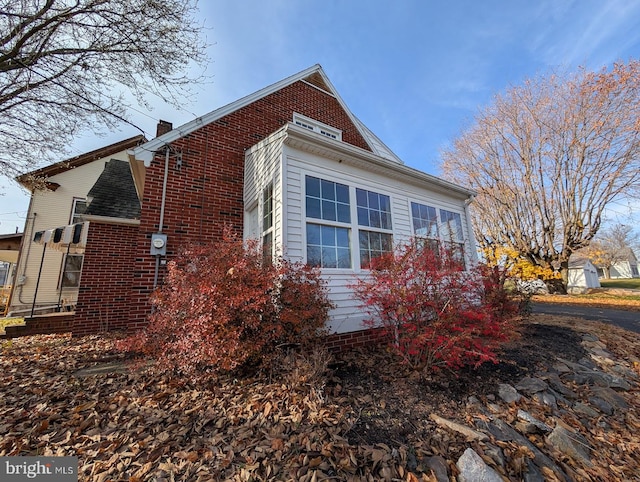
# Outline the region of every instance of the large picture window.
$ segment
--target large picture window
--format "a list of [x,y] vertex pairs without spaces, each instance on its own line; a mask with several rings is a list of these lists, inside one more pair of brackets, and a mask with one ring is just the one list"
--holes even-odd
[[[309,265],[325,268],[358,269],[357,260],[355,266],[351,257],[351,250],[357,251],[356,258],[360,260],[359,269],[369,269],[371,260],[393,250],[393,242],[391,204],[390,196],[376,192],[359,188],[351,189],[347,185],[312,176],[305,176],[305,188],[307,261]],[[352,198],[355,193],[355,207],[352,203]]]

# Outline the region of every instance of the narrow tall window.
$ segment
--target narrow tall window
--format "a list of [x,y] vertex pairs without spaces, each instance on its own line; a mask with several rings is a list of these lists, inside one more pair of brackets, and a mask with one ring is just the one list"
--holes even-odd
[[416,237],[420,239],[422,244],[427,248],[437,253],[439,252],[439,239],[438,220],[436,208],[430,206],[412,202],[411,205],[411,210],[414,233]]
[[368,230],[359,229],[359,242],[360,260],[361,268],[369,268],[371,260],[384,254],[391,252],[393,248],[391,214],[391,205],[389,196],[358,188],[356,191],[356,196],[358,219],[358,226],[373,228]]
[[460,214],[441,209],[440,212],[440,216],[442,232],[442,237],[445,248],[449,249],[453,258],[464,266],[465,265],[464,254],[464,235],[463,235],[461,218]]
[[273,184],[269,184],[263,191],[262,200],[262,237],[263,253],[265,260],[271,260],[273,256]]

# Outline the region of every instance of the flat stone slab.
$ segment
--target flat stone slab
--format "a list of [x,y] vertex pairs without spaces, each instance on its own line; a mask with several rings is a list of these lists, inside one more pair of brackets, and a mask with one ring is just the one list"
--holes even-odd
[[479,481],[488,482],[503,482],[503,479],[497,471],[487,465],[481,457],[471,448],[467,448],[458,461],[456,465],[460,471],[459,478],[460,482],[475,482]]

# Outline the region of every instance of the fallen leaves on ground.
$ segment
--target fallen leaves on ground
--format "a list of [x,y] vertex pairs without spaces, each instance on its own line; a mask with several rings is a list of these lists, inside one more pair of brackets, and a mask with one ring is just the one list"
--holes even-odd
[[[384,352],[353,352],[336,358],[330,371],[319,377],[306,377],[299,373],[278,378],[228,378],[207,386],[187,383],[154,372],[151,367],[116,368],[126,360],[114,349],[114,337],[96,336],[74,339],[64,335],[43,335],[3,342],[0,354],[0,456],[25,455],[78,455],[80,480],[94,481],[199,480],[305,480],[375,480],[436,481],[426,463],[430,456],[442,456],[452,477],[456,474],[455,461],[470,446],[489,461],[481,443],[438,425],[429,417],[432,413],[471,426],[483,415],[467,402],[471,394],[483,401],[491,400],[497,381],[514,383],[537,364],[553,360],[559,345],[553,345],[553,326],[584,332],[584,322],[535,315],[533,321],[548,323],[552,334],[547,341],[524,337],[505,353],[505,362],[462,374],[457,378],[444,374],[425,379],[405,369]],[[640,425],[637,405],[623,419],[614,419],[606,431],[595,421],[588,438],[594,453],[594,468],[572,467],[574,473],[596,481],[601,474],[626,476],[639,468],[634,459],[640,448],[636,434]],[[640,345],[637,335],[590,322],[611,351],[632,361]],[[527,448],[504,442],[505,464],[504,475],[515,481],[529,455]],[[532,402],[525,407],[542,421],[550,419],[548,410]],[[515,420],[515,407],[505,407],[501,417],[508,421]],[[547,451],[548,455],[571,468],[571,462]],[[570,416],[569,423],[578,424],[578,416]],[[637,403],[638,390],[629,393]]]

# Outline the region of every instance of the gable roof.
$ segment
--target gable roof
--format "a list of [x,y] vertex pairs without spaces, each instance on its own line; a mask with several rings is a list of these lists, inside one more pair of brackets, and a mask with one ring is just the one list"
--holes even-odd
[[89,215],[115,218],[134,219],[140,219],[140,204],[128,162],[112,159],[106,163],[103,171],[89,192],[88,197],[90,201],[85,214]]
[[156,151],[206,125],[211,123],[252,103],[299,81],[304,81],[323,91],[327,92],[335,98],[367,143],[374,154],[392,161],[402,164],[401,160],[376,136],[360,121],[354,116],[331,83],[320,65],[315,65],[255,92],[193,120],[133,149],[131,153],[134,158],[143,162],[146,167],[150,166]]
[[31,188],[34,179],[41,179],[50,177],[80,166],[90,163],[98,159],[104,158],[125,150],[134,148],[147,140],[143,135],[138,135],[91,151],[26,173],[21,175],[16,178],[18,182],[28,188]]

